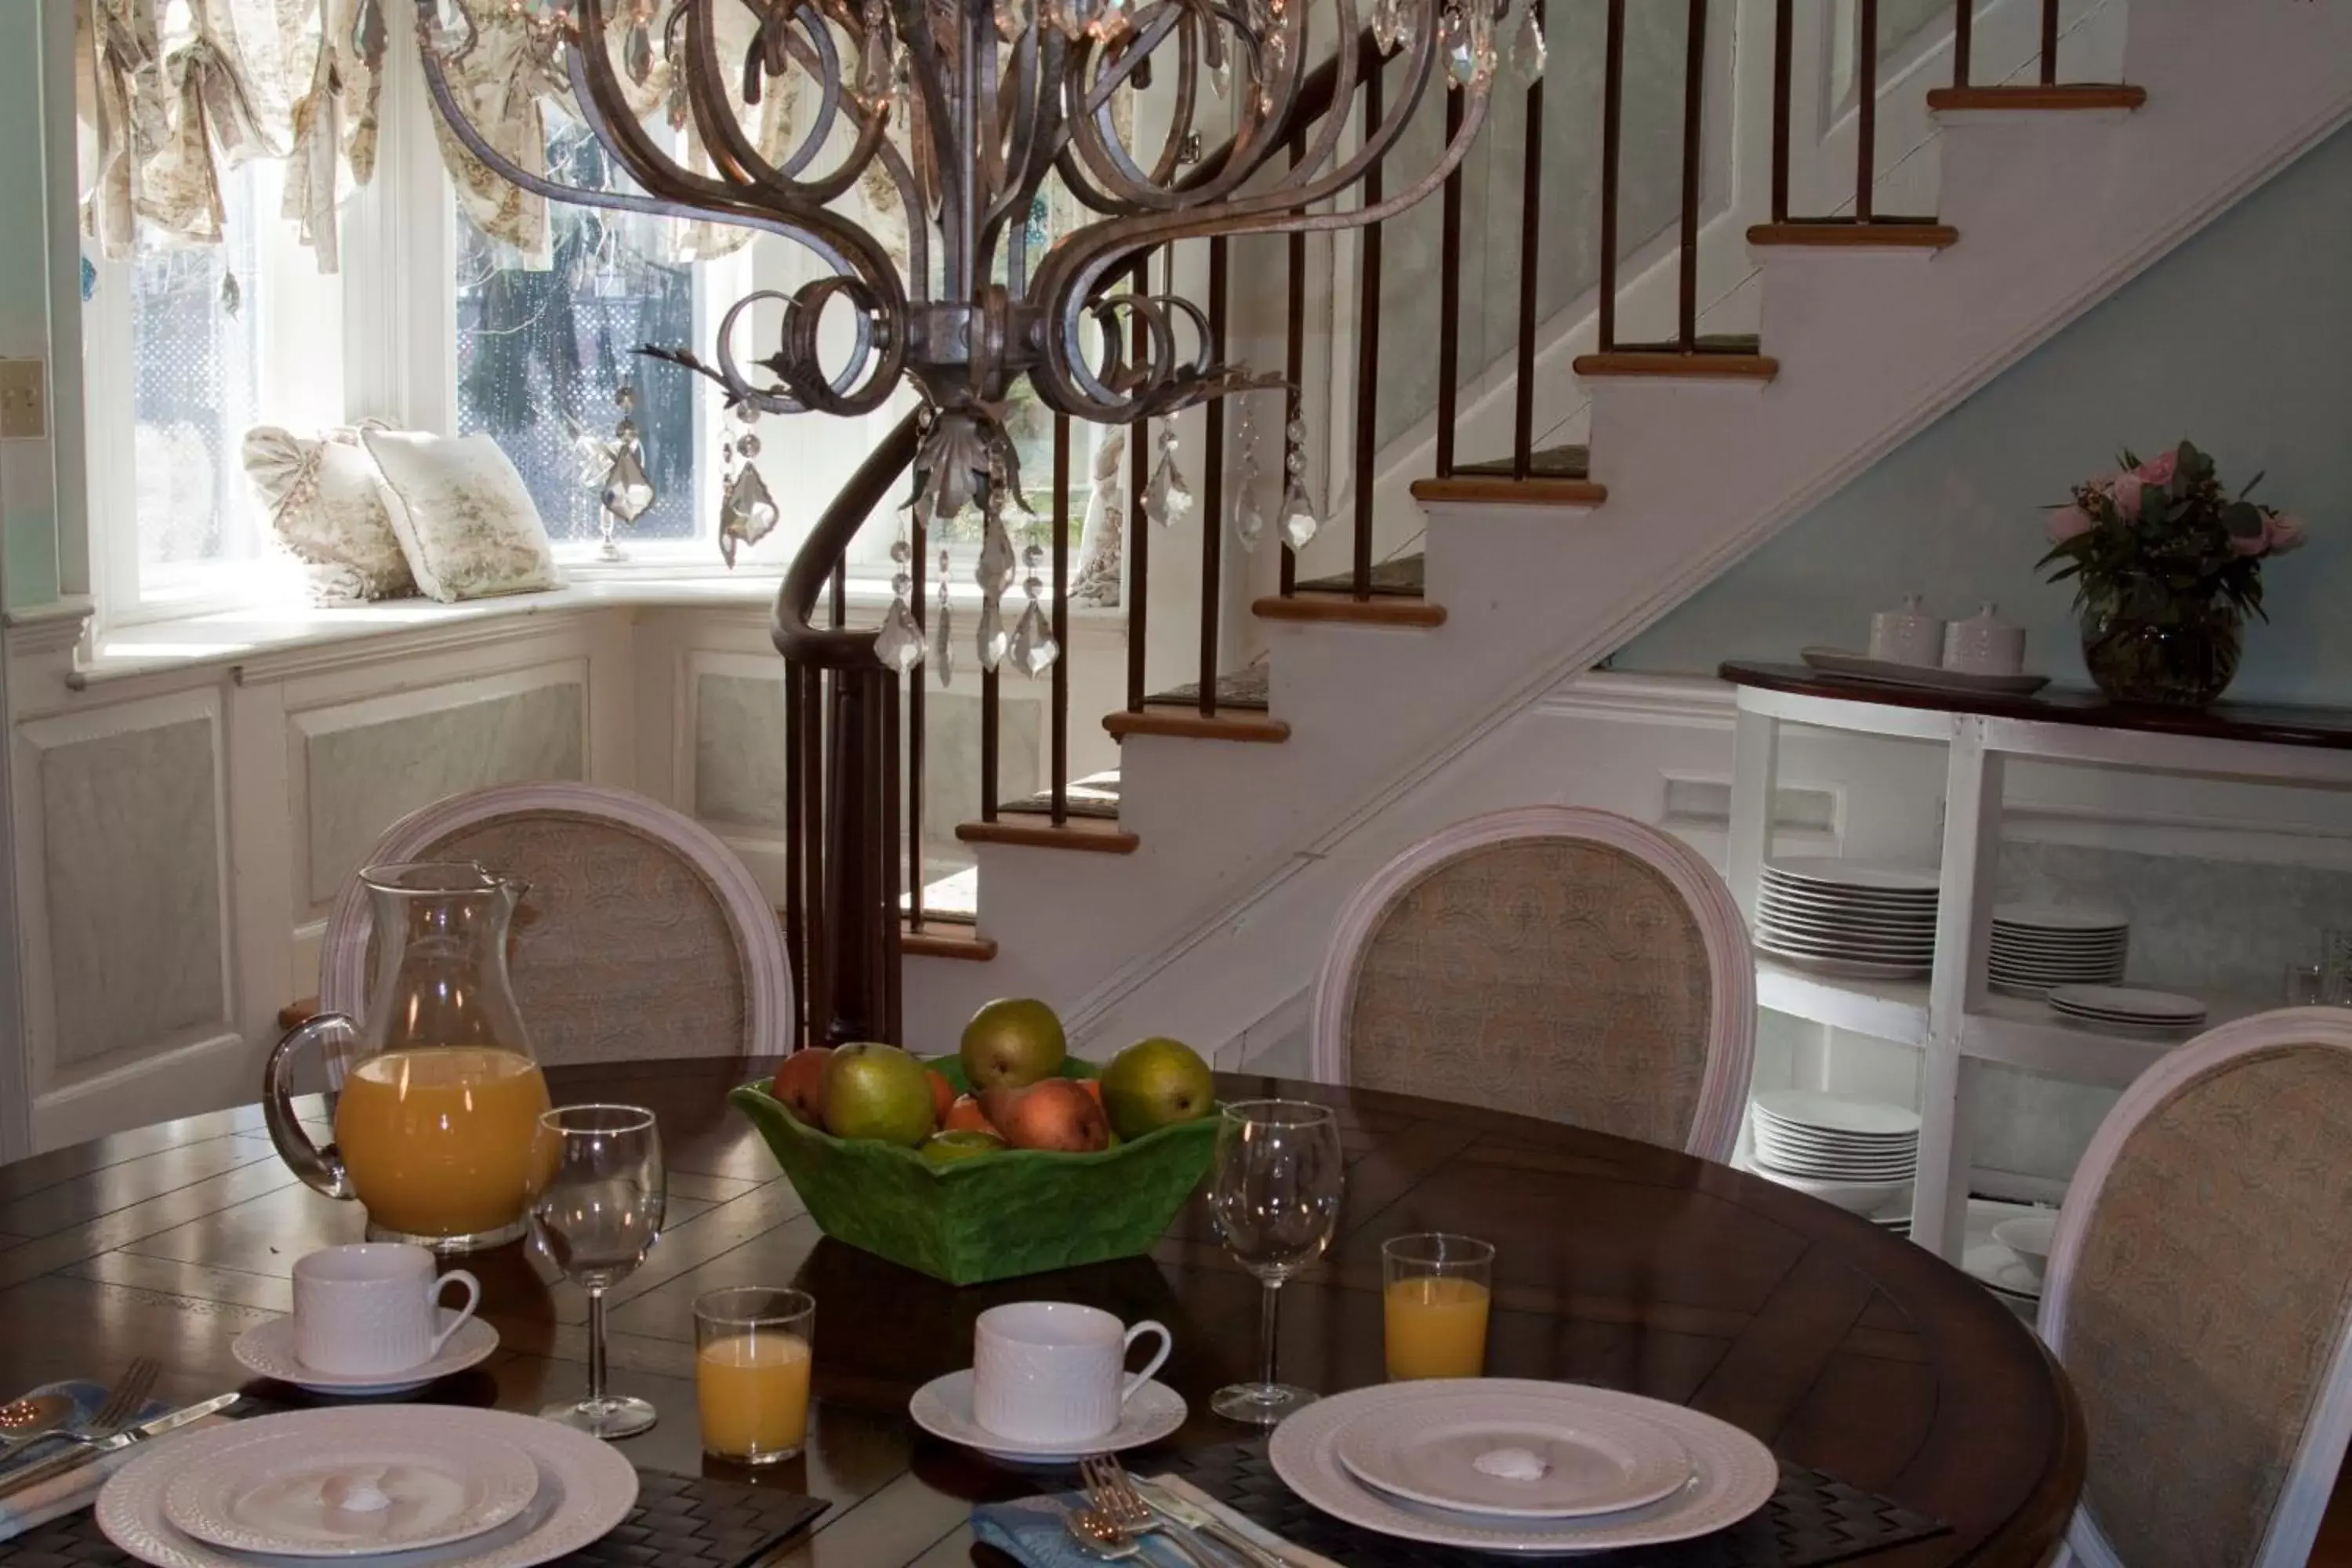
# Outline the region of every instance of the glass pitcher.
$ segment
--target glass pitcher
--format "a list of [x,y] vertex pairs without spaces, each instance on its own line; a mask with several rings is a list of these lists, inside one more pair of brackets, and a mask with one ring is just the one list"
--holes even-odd
[[[371,866],[359,874],[372,899],[374,963],[363,1019],[325,1013],[291,1030],[272,1051],[266,1070],[262,1108],[280,1158],[309,1185],[333,1197],[359,1199],[369,1212],[369,1239],[414,1242],[446,1255],[479,1250],[520,1237],[539,1182],[534,1152],[538,1116],[550,1108],[549,1095],[513,996],[507,962],[509,922],[527,886],[467,862],[420,862]],[[293,1070],[307,1046],[326,1049],[339,1068],[340,1092],[330,1097],[334,1142],[322,1150],[311,1141],[291,1109]]]

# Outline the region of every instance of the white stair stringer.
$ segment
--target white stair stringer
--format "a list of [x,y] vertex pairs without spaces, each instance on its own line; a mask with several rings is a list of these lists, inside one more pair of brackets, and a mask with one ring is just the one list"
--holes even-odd
[[1507,720],[1614,648],[2222,211],[2352,114],[2352,9],[2280,1],[2135,0],[2126,76],[2150,95],[2136,114],[1983,112],[1951,118],[1943,135],[1941,216],[1962,238],[1943,253],[1786,250],[1761,252],[1763,350],[1781,363],[1771,384],[1600,380],[1593,384],[1592,469],[1610,499],[1597,510],[1448,503],[1429,508],[1428,596],[1449,618],[1427,631],[1292,622],[1273,626],[1273,710],[1293,731],[1281,746],[1133,736],[1123,744],[1123,823],[1142,839],[1131,857],[982,845],[981,930],[1000,943],[993,963],[910,963],[906,1008],[910,1040],[945,1040],[987,996],[1027,993],[1052,1000],[1088,1049],[1165,1031],[1212,1046],[1255,1022],[1311,979],[1340,906],[1380,862],[1412,839],[1472,813],[1549,797],[1510,757]]

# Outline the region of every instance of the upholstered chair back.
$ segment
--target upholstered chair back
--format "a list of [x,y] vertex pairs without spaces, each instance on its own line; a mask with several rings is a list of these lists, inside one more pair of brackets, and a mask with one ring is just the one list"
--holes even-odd
[[[699,824],[650,799],[614,788],[572,784],[499,785],[436,803],[396,824],[377,844],[372,861],[469,860],[530,884],[513,921],[509,963],[520,1011],[541,1062],[557,1064],[661,1057],[778,1054],[789,1048],[792,1013],[789,972],[772,910],[740,858]],[[354,878],[331,911],[322,959],[320,1002],[327,1008],[360,1015],[373,973],[373,946],[369,896]]]
[[2074,1561],[2102,1568],[2301,1568],[2310,1550],[2352,1423],[2344,1354],[2352,1311],[2352,1018],[2337,1008],[2277,1011],[2221,1027],[2172,1053],[2137,1082],[2106,1119],[2070,1186],[2054,1244],[2041,1313],[2042,1334],[2063,1364],[2080,1400],[2089,1449],[2085,1488],[2068,1541]]
[[1754,972],[1744,925],[1722,879],[1680,840],[1615,814],[1549,805],[1502,813],[1461,823],[1405,851],[1373,878],[1345,910],[1318,982],[1312,1050],[1318,1078],[1537,1115],[1727,1160],[1749,1080],[1755,1022]]

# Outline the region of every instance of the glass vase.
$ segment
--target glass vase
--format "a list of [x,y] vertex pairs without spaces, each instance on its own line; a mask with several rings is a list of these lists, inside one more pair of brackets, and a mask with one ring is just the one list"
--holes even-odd
[[2161,618],[2139,616],[2112,605],[2087,607],[2081,621],[2084,658],[2092,679],[2101,691],[2115,702],[2201,710],[2220,698],[2236,674],[2242,647],[2242,619],[2237,609],[2224,601],[2205,605],[2176,606]]

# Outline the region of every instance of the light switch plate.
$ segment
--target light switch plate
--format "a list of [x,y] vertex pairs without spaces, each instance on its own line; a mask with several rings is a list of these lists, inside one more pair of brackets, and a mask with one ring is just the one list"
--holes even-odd
[[39,439],[47,434],[45,363],[38,359],[0,359],[0,439]]

